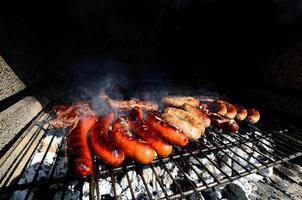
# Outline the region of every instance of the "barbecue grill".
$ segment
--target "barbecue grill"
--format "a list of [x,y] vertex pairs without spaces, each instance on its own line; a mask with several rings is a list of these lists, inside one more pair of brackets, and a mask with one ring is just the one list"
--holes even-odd
[[109,197],[116,199],[141,199],[143,194],[147,199],[178,199],[198,195],[200,191],[223,185],[240,178],[263,172],[284,162],[302,155],[302,129],[291,126],[276,127],[272,130],[264,126],[259,127],[244,123],[238,134],[227,132],[220,133],[214,126],[206,130],[205,136],[183,148],[175,148],[173,154],[167,157],[158,157],[149,165],[141,165],[131,160],[126,160],[120,167],[111,167],[105,164],[93,155],[94,171],[93,175],[80,179],[73,176],[68,172],[65,148],[66,144],[64,129],[52,129],[45,121],[50,118],[47,106],[17,135],[15,139],[1,151],[1,168],[7,166],[7,170],[1,172],[1,196],[26,199],[54,198],[61,199],[80,198],[99,199]]
[[[214,0],[170,0],[118,1],[92,0],[88,1],[53,1],[45,7],[35,8],[41,2],[8,2],[8,6],[1,4],[0,21],[0,199],[211,199],[291,199],[302,199],[302,129],[301,125],[302,107],[302,69],[301,6],[299,1],[243,1],[221,2]],[[84,178],[76,177],[70,172],[66,155],[66,145],[67,129],[55,129],[49,123],[53,117],[52,106],[62,103],[74,104],[83,101],[88,101],[99,116],[113,110],[104,102],[100,102],[101,91],[115,100],[128,100],[132,98],[157,103],[161,109],[163,97],[170,95],[220,99],[249,108],[255,108],[261,112],[261,120],[253,125],[245,121],[239,122],[239,133],[234,133],[212,126],[206,129],[204,136],[182,148],[173,146],[173,153],[167,157],[156,157],[151,164],[141,165],[127,157],[119,167],[112,167],[106,164],[92,152],[94,173]],[[114,110],[117,116],[128,115],[129,111]]]

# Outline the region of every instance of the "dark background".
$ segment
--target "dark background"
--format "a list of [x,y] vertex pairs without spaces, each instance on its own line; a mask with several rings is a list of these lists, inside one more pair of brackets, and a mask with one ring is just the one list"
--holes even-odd
[[135,85],[157,82],[160,86],[164,80],[176,85],[188,84],[199,86],[207,82],[213,82],[223,85],[235,85],[239,87],[267,88],[274,90],[298,92],[302,90],[301,64],[302,48],[301,22],[302,18],[302,2],[298,0],[255,0],[251,1],[195,0],[129,0],[125,1],[117,0],[90,0],[86,1],[74,0],[72,1],[54,1],[44,2],[28,1],[24,2],[12,1],[7,5],[2,5],[0,15],[0,53],[26,85],[30,86],[40,81],[52,79],[63,80],[68,83],[74,83],[80,85],[108,73],[125,75],[128,83]]

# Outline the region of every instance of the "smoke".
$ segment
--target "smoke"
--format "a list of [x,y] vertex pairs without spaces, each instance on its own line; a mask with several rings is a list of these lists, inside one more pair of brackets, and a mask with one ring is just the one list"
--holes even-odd
[[117,112],[110,107],[107,102],[105,102],[100,98],[100,94],[105,94],[115,100],[127,100],[131,98],[137,98],[143,100],[152,101],[159,104],[159,109],[162,109],[161,99],[165,96],[171,95],[188,96],[216,97],[221,95],[212,91],[216,90],[212,84],[192,86],[193,84],[189,81],[185,84],[178,85],[169,78],[156,71],[144,70],[144,68],[139,69],[122,63],[114,59],[87,59],[80,62],[72,67],[73,76],[71,97],[72,103],[75,103],[82,100],[89,100],[93,109],[100,115],[112,111]]

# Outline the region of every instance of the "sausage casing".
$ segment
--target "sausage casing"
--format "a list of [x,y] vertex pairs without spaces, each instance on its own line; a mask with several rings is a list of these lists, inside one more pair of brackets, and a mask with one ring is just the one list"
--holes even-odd
[[112,138],[109,136],[108,131],[110,125],[114,118],[114,113],[110,111],[107,115],[98,117],[98,119],[91,129],[90,139],[91,145],[93,149],[97,156],[103,160],[104,162],[113,166],[119,166],[123,161],[125,156],[123,151],[119,150],[113,142]]
[[131,127],[137,135],[153,147],[157,154],[161,156],[167,156],[171,154],[172,152],[172,146],[167,143],[160,138],[153,132],[147,127],[143,119],[143,111],[141,108],[135,107],[131,112],[129,118],[130,125]]
[[157,114],[153,112],[149,112],[147,116],[147,118],[146,123],[149,129],[150,129],[160,137],[172,144],[179,146],[183,146],[187,145],[189,141],[187,136],[179,129],[175,128],[175,127],[170,125],[161,119]]
[[91,173],[93,169],[92,160],[91,154],[89,148],[87,138],[89,130],[96,120],[96,116],[87,116],[80,119],[75,127],[68,133],[67,138],[67,150],[68,164],[71,172],[80,177],[85,177]]
[[154,150],[151,146],[144,141],[142,140],[133,138],[130,132],[129,131],[129,125],[128,121],[125,117],[121,117],[117,119],[113,125],[112,131],[112,135],[114,142],[117,146],[118,148],[124,152],[126,156],[142,164],[148,164],[152,162],[154,158],[155,155]]

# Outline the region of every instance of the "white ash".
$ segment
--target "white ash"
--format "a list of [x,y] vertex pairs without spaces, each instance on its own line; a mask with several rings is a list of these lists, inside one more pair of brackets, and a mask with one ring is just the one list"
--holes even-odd
[[221,162],[221,170],[229,176],[233,175],[232,174],[232,169],[230,168],[232,165],[232,161],[231,157],[233,157],[233,152],[232,152],[228,150],[222,152],[225,152],[223,153],[220,151],[218,154],[218,156],[222,157],[222,160],[225,162]]
[[25,197],[28,191],[29,190],[23,190],[21,191],[15,191],[11,197],[10,196],[10,200],[23,200]]
[[231,183],[233,183],[241,187],[245,193],[245,194],[247,197],[251,194],[252,190],[252,186],[251,185],[246,178],[241,178],[236,180],[235,180]]
[[87,199],[89,199],[89,183],[88,182],[84,182],[82,190],[83,190],[83,194],[82,198],[85,199],[89,200]]
[[265,177],[271,177],[273,174],[273,167],[269,167],[269,168],[261,170],[258,172],[259,174]]
[[[164,197],[164,193],[162,189],[155,176],[158,176],[158,177],[165,189],[168,195],[173,193],[170,187],[173,183],[173,181],[167,172],[163,168],[162,166],[154,166],[155,175],[153,171],[150,167],[144,167],[141,172],[144,177],[148,189],[153,196],[153,198],[160,198]],[[128,173],[129,180],[135,196],[135,198],[140,197],[143,195],[146,195],[147,191],[144,184],[141,176],[134,170],[130,170],[126,173]],[[117,196],[121,199],[133,199],[131,192],[129,183],[126,174],[125,174],[119,181],[115,180],[115,188]],[[108,178],[103,178],[99,179],[99,187],[100,195],[107,195],[114,196],[111,177],[106,177]],[[169,162],[170,163],[165,163],[165,166],[169,171],[173,177],[177,178],[179,174],[179,170],[173,163]]]
[[[23,176],[25,179],[25,183],[29,183],[32,182],[34,177],[36,173],[38,173],[37,180],[38,180],[43,177],[47,177],[53,165],[57,154],[57,150],[59,146],[62,141],[64,133],[64,131],[57,129],[49,129],[49,130],[46,135],[41,142],[27,168]],[[41,163],[44,155],[46,154],[43,163]],[[40,165],[40,168],[38,172],[37,171],[39,167]],[[50,145],[50,143],[52,139],[52,143]],[[48,147],[48,152],[47,150]]]
[[[48,130],[45,136],[35,151],[26,169],[18,183],[19,184],[31,183],[35,177],[35,175],[38,181],[42,178],[48,177],[50,173],[54,163],[57,154],[56,152],[59,146],[62,141],[65,131],[61,129],[48,129]],[[27,190],[22,190],[24,191],[18,191],[14,192],[11,198],[12,199],[22,199],[26,196]],[[31,191],[29,200],[30,199],[31,199],[33,194]],[[50,145],[50,143],[52,139],[52,143]],[[45,156],[44,160],[43,161],[44,154]]]

